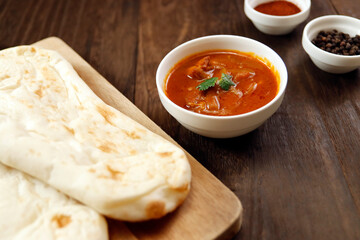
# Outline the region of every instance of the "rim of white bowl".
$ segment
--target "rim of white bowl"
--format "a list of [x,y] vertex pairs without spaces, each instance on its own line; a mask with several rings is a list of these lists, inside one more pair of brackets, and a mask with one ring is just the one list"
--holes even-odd
[[[208,119],[217,119],[219,120],[224,119],[228,119],[241,118],[253,115],[268,108],[277,101],[278,101],[285,92],[288,80],[288,74],[286,66],[284,62],[280,56],[272,49],[266,45],[256,40],[250,38],[234,35],[211,35],[207,36],[201,37],[193,39],[181,44],[173,49],[168,53],[166,55],[162,60],[158,66],[156,73],[156,83],[159,94],[170,104],[178,110],[194,116],[200,117]],[[235,38],[252,41],[262,45],[270,50],[274,55],[280,59],[280,62],[284,69],[284,75],[285,73],[284,79],[280,79],[279,88],[278,92],[274,98],[269,102],[263,106],[259,108],[249,112],[241,114],[236,115],[224,116],[218,116],[202,114],[191,111],[181,107],[176,104],[167,97],[164,91],[163,84],[165,81],[165,79],[160,79],[159,74],[160,76],[159,70],[165,63],[169,57],[171,55],[175,52],[184,47],[188,45],[196,43],[200,41],[204,41],[208,39],[213,39],[215,38]],[[284,82],[283,86],[284,87],[280,88],[282,80]],[[167,74],[171,69],[173,66],[167,70]],[[278,71],[280,69],[274,68]],[[280,77],[280,71],[279,73],[279,79]]]
[[[248,17],[254,21],[258,22],[262,22],[266,23],[267,21],[272,20],[277,21],[292,20],[295,22],[300,22],[304,20],[308,17],[309,11],[311,7],[311,0],[305,0],[305,8],[301,8],[301,7],[297,5],[301,10],[300,12],[295,14],[284,16],[278,16],[267,14],[262,13],[254,9],[254,7],[249,4],[249,0],[245,0],[245,5],[244,3],[245,10],[247,10],[250,12],[245,11],[245,13]],[[252,14],[252,15],[257,17],[258,18],[254,20],[252,16],[248,16],[248,13]]]
[[[353,60],[356,59],[360,59],[360,55],[354,55],[350,56],[340,55],[328,52],[319,48],[312,43],[309,37],[309,32],[310,30],[315,24],[326,21],[330,19],[344,19],[349,21],[354,22],[354,20],[360,24],[360,20],[359,19],[344,15],[326,15],[314,19],[307,23],[303,31],[303,36],[302,40],[303,42],[303,46],[308,55],[312,56],[317,55],[315,56],[320,56],[320,58],[326,60],[325,62],[335,62],[334,65],[335,65],[337,61],[346,61],[342,64],[348,63],[349,64],[354,63]],[[333,29],[335,27],[329,27],[329,29]],[[359,29],[359,33],[360,35],[360,31]],[[337,30],[340,31],[342,30]]]

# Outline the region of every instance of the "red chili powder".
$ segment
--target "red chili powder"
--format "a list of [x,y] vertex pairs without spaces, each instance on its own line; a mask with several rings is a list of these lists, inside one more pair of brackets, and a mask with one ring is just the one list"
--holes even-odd
[[261,4],[255,7],[254,9],[262,13],[272,15],[279,16],[283,16],[292,15],[300,12],[302,10],[294,4],[290,2],[282,0],[279,1],[276,1],[268,2]]

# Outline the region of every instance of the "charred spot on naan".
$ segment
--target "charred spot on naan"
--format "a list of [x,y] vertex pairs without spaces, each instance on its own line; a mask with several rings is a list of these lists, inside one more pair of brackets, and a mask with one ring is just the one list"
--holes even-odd
[[173,152],[158,152],[157,154],[161,157],[163,158],[170,157],[172,156]]
[[134,149],[130,149],[129,152],[130,155],[136,155],[138,152]]
[[[27,47],[20,47],[16,49],[16,54],[19,56],[23,56],[24,54],[28,49]],[[33,54],[37,53],[36,52],[36,49],[32,47],[31,47],[29,52]]]
[[99,149],[103,152],[108,153],[113,152],[113,150],[110,146],[106,145],[101,145],[97,147]]
[[39,88],[33,92],[40,98],[44,97],[43,96],[43,90],[41,89],[43,89],[41,85],[40,88]]
[[45,80],[48,81],[52,82],[56,82],[58,78],[57,77],[54,70],[53,70],[49,67],[45,66],[41,68],[41,73]]
[[75,130],[74,129],[69,127],[65,125],[62,126],[72,135],[75,135]]
[[[97,112],[100,113],[107,123],[108,123],[116,127],[117,126],[113,123],[112,119],[116,117],[115,113],[109,108],[105,106],[97,105],[96,108]],[[121,131],[128,137],[135,140],[137,139],[141,139],[141,137],[137,132],[133,131],[129,131],[122,129]],[[138,132],[143,132],[140,128]]]
[[[96,144],[96,148],[105,153],[110,153],[108,154],[115,153],[119,153],[119,149],[121,149],[121,147],[119,147],[119,145],[105,139],[97,138],[95,138]],[[124,149],[123,148],[121,153],[131,155],[136,155],[137,153],[136,149],[133,148],[129,146],[128,148]],[[91,134],[95,134],[94,132],[90,133],[90,132],[87,133]],[[107,133],[108,136],[110,136],[110,133]]]
[[117,153],[118,151],[115,144],[111,142],[105,140],[105,142],[103,139],[102,143],[101,140],[99,140],[101,143],[101,144],[96,147],[103,152],[108,153]]
[[146,129],[140,128],[141,127],[137,127],[136,126],[135,131],[139,133],[144,134],[146,133]]
[[75,91],[75,92],[79,92],[77,86],[73,84],[72,85],[72,86]]
[[181,185],[174,188],[171,188],[174,190],[178,192],[185,192],[189,190],[190,189],[190,185],[189,183],[185,183]]
[[[122,180],[124,173],[125,172],[122,172],[113,168],[108,165],[106,165],[105,174],[101,174],[96,176],[99,178],[115,180]],[[96,170],[92,168],[91,167],[88,171],[91,173],[96,173]],[[102,169],[101,172],[104,172]]]
[[112,180],[113,179],[117,179],[124,174],[123,172],[116,170],[112,168],[108,165],[106,165],[106,167],[108,171],[111,175]]
[[159,218],[165,215],[166,213],[165,207],[165,203],[161,201],[151,201],[153,202],[149,202],[145,209],[147,217],[153,219]]
[[32,104],[28,101],[21,99],[17,100],[22,104],[29,108],[33,108],[35,106]]
[[133,131],[129,131],[122,129],[122,132],[125,133],[126,136],[130,138],[135,140],[136,139],[141,139],[141,138],[137,133]]
[[54,215],[51,220],[55,224],[57,228],[61,228],[65,227],[69,224],[71,223],[71,216],[60,214],[58,215]]
[[[67,96],[67,89],[63,81],[60,81],[61,77],[59,76],[57,71],[51,67],[45,66],[40,69],[41,74],[45,80],[39,87],[42,91],[45,91],[47,89],[52,89],[50,90],[59,94],[65,94],[63,95]],[[45,82],[48,84],[46,85],[45,86]]]
[[31,148],[30,147],[29,152],[31,155],[35,155],[36,157],[40,157],[41,156],[41,152]]
[[112,118],[116,117],[115,116],[115,113],[109,109],[104,106],[97,105],[96,108],[97,112],[100,113],[107,123],[111,124],[111,125],[115,126],[116,125],[112,122]]
[[2,75],[0,77],[0,81],[2,81],[6,79],[11,78],[11,76],[7,74]]

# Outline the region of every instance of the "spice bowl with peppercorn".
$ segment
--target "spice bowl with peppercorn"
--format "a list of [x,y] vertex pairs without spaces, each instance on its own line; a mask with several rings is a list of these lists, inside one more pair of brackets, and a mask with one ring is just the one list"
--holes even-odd
[[266,34],[273,35],[283,35],[288,34],[293,31],[296,27],[307,19],[310,13],[311,4],[311,0],[279,0],[275,1],[271,0],[244,0],[244,11],[246,15],[252,22],[257,29],[262,32]]
[[304,29],[302,39],[302,44],[304,49],[314,64],[319,68],[324,71],[337,74],[346,73],[357,69],[360,65],[360,20],[352,17],[340,15],[327,15],[314,19],[307,24]]
[[[159,64],[156,74],[156,83],[159,96],[162,104],[169,114],[188,130],[207,137],[218,138],[227,138],[239,136],[254,130],[264,123],[281,105],[287,84],[287,70],[285,64],[276,52],[267,46],[255,40],[245,37],[229,35],[212,35],[191,40],[178,46],[167,54]],[[263,102],[266,98],[269,101]]]

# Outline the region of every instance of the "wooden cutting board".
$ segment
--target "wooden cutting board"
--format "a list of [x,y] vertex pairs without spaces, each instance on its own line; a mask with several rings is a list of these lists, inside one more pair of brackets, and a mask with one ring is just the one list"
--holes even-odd
[[[173,240],[184,239],[188,240],[211,239],[229,239],[235,235],[239,230],[242,222],[242,206],[238,198],[224,185],[191,156],[187,153],[188,158],[192,169],[192,179],[191,190],[187,198],[180,208],[159,220],[155,220],[139,223],[127,223],[109,219],[108,218],[110,239],[114,240],[127,239],[169,239]],[[37,46],[57,51],[71,63],[79,75],[102,100],[166,139],[178,145],[176,142],[132,103],[95,70],[61,39],[55,37],[51,37],[33,44]]]

